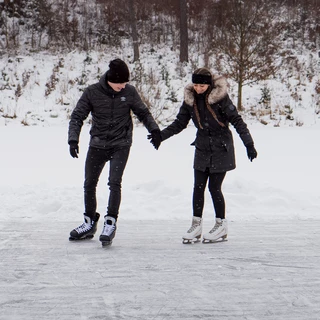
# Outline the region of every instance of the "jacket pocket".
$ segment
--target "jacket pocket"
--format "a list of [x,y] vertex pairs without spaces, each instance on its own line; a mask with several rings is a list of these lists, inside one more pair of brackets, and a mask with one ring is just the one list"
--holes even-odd
[[226,143],[222,142],[222,145],[225,151],[229,152],[229,147]]

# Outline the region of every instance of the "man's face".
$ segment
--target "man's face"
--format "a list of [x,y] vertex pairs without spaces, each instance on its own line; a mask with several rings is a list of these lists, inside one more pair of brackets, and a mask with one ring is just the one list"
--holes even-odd
[[124,89],[127,83],[128,82],[122,83],[113,83],[108,81],[108,83],[113,90],[117,92],[119,92],[123,89]]
[[201,94],[205,92],[208,89],[209,85],[207,84],[195,84],[193,85],[195,92],[196,90],[197,94]]

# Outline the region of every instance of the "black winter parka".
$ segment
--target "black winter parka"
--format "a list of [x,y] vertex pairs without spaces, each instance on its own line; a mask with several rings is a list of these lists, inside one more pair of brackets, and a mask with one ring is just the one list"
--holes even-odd
[[[163,141],[176,134],[177,134],[186,128],[191,118],[197,128],[196,140],[191,144],[195,146],[194,169],[204,171],[208,169],[211,173],[220,172],[225,172],[236,168],[235,158],[234,145],[232,134],[229,128],[229,122],[233,125],[243,142],[245,146],[253,145],[253,140],[248,129],[246,124],[238,113],[236,108],[227,94],[228,86],[226,79],[220,76],[213,75],[213,88],[208,97],[208,103],[217,116],[218,120],[225,126],[222,126],[212,115],[206,106],[205,97],[197,96],[193,88],[193,84],[186,85],[184,92],[184,101],[174,122],[160,132]],[[194,102],[195,98],[199,112],[201,128],[199,124],[194,107]]]
[[92,124],[90,132],[91,137],[90,142],[91,147],[101,148],[105,149],[117,147],[127,147],[132,145],[132,138],[133,126],[131,110],[150,132],[154,130],[160,130],[148,109],[142,101],[136,89],[131,85],[127,84],[124,89],[119,92],[114,91],[111,87],[107,85],[107,77],[106,72],[101,78],[99,82],[88,87],[83,93],[71,115],[71,119],[69,123],[68,142],[79,142],[79,137],[83,122],[91,112],[92,118]]

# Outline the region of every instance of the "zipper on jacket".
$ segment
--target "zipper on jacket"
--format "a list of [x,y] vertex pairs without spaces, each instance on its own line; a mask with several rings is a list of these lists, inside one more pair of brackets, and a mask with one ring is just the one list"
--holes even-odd
[[111,112],[111,119],[110,128],[113,128],[114,110],[114,106],[115,102],[114,103],[115,96],[113,93],[112,97]]

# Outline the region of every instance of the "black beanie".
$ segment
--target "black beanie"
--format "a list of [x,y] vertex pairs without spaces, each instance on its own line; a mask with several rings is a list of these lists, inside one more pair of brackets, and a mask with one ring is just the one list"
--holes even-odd
[[129,74],[130,76],[129,70],[125,62],[118,58],[109,62],[109,69],[107,73],[107,80],[113,83],[124,83],[129,82]]

